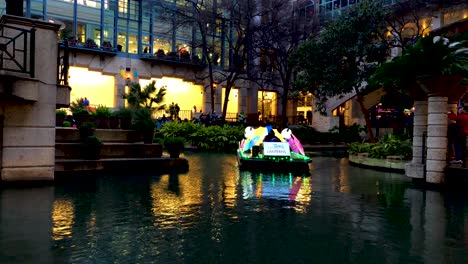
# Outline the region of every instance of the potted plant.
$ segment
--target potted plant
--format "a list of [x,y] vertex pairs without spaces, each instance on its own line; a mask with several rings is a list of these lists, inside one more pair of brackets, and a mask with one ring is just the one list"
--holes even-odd
[[58,127],[62,126],[64,121],[65,121],[66,114],[67,114],[65,110],[63,109],[59,109],[57,110],[56,111],[56,126]]
[[110,128],[109,121],[110,115],[111,117],[111,112],[109,108],[103,105],[98,105],[94,114],[96,120],[97,126],[97,128],[106,129]]
[[98,137],[94,136],[89,136],[84,139],[84,140],[82,144],[81,155],[82,153],[82,158],[86,159],[90,159],[94,160],[99,159],[102,147],[102,142]]
[[163,49],[158,49],[155,54],[157,57],[161,58],[165,56],[165,53]]
[[118,110],[114,112],[114,115],[118,117],[120,125],[120,129],[130,129],[132,120],[133,113],[132,109],[128,108],[123,108],[123,107]]
[[84,47],[89,48],[96,48],[98,47],[94,40],[90,38],[88,38],[84,44]]
[[132,125],[134,129],[140,133],[142,137],[145,144],[151,144],[153,140],[155,127],[156,123],[154,119],[152,117],[152,113],[150,109],[144,108],[139,108],[135,111]]
[[170,156],[170,158],[179,158],[181,152],[184,148],[185,144],[185,139],[181,137],[167,137],[169,138],[165,138],[163,142],[165,148],[168,152]]
[[93,136],[96,126],[94,122],[83,122],[79,127],[80,138],[84,140],[85,139],[90,136]]
[[174,60],[178,58],[178,56],[177,52],[174,52],[172,51],[167,53],[167,57],[170,59],[173,59]]
[[180,58],[184,61],[189,61],[190,59],[190,53],[188,51],[184,50],[183,49],[180,53]]
[[104,41],[102,45],[102,49],[108,51],[112,51],[112,45],[110,41]]
[[63,121],[62,126],[63,127],[72,127],[72,126],[71,122],[67,121]]
[[112,129],[118,129],[119,127],[119,119],[118,112],[116,111],[114,111],[110,113],[109,122],[109,128]]
[[86,108],[83,98],[76,98],[76,100],[75,101],[70,103],[70,110],[72,113],[74,119],[77,126],[78,127],[84,122],[90,121],[90,117],[89,113]]

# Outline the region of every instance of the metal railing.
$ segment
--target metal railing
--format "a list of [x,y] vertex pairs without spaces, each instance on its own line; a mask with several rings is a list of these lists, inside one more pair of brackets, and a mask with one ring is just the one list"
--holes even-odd
[[0,25],[0,70],[15,72],[26,73],[33,79],[35,75],[35,27],[29,30],[8,25]]
[[60,85],[68,86],[68,80],[69,60],[69,52],[68,41],[63,44],[59,44],[59,46],[62,45],[63,48],[59,50],[57,58],[57,66],[58,64],[57,73],[57,84]]

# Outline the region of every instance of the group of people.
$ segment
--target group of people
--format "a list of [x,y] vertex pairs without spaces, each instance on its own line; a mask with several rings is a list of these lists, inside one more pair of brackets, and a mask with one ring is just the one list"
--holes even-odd
[[452,111],[448,113],[449,122],[448,129],[449,153],[450,163],[463,163],[463,159],[465,158],[466,145],[467,141],[466,139],[468,135],[468,106],[464,106],[459,109],[458,114],[456,114]]
[[179,115],[180,109],[179,105],[176,103],[175,105],[174,102],[172,102],[172,103],[169,107],[170,118],[173,119],[179,119]]

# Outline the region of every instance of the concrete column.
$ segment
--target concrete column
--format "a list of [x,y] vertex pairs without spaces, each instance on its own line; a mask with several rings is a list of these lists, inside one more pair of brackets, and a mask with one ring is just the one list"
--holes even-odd
[[[2,16],[0,23],[19,28],[30,30],[35,28],[35,52],[28,53],[27,56],[34,55],[34,78],[26,77],[23,73],[7,72],[2,73],[0,85],[4,88],[7,82],[2,82],[4,78],[11,79],[11,95],[20,95],[2,98],[0,103],[1,113],[4,117],[3,127],[1,171],[1,180],[8,181],[53,180],[55,165],[55,113],[57,101],[57,58],[58,54],[57,35],[59,25],[22,17]],[[8,37],[17,37],[18,31],[12,30],[5,32]],[[31,38],[28,38],[27,48],[31,47]],[[16,60],[23,55],[15,55]],[[18,45],[22,45],[22,41],[18,41]]]
[[415,109],[414,113],[413,130],[413,153],[412,162],[405,164],[405,172],[406,176],[413,178],[424,178],[425,165],[422,158],[423,153],[423,134],[427,132],[427,117],[428,105],[427,101],[415,101],[414,104]]
[[447,164],[446,160],[448,139],[447,138],[447,130],[448,120],[446,111],[447,107],[448,98],[444,96],[433,96],[428,98],[428,126],[427,149],[426,172],[426,181],[430,183],[434,183],[438,184],[443,182],[445,168]]
[[125,102],[126,100],[122,98],[123,97],[121,96],[127,92],[126,89],[127,85],[120,75],[115,75],[115,92],[114,97],[116,109],[117,108],[125,107]]
[[239,104],[238,109],[239,107],[239,112],[242,112],[247,113],[247,96],[248,98],[247,88],[241,87],[239,89]]

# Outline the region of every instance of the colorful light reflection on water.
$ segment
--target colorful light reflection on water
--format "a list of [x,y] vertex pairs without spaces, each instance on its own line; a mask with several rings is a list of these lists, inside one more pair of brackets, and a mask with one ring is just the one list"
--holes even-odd
[[0,189],[0,263],[267,263],[466,263],[468,244],[467,240],[468,200],[466,193],[447,193],[415,188],[403,175],[372,171],[348,166],[346,159],[314,157],[311,175],[250,172],[238,171],[235,154],[185,154],[191,165],[188,173],[157,174],[103,175],[98,177],[58,183],[53,186],[21,189],[17,188]]

